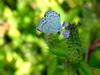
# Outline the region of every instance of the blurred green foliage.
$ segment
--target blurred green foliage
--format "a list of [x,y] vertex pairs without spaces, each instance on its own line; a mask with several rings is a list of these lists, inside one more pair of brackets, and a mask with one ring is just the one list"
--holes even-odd
[[[36,26],[40,18],[43,17],[44,14],[46,10],[52,9],[60,13],[61,17],[61,21],[71,22],[75,22],[76,23],[80,22],[81,24],[78,29],[79,31],[81,41],[82,41],[84,56],[85,57],[87,53],[86,53],[88,49],[91,45],[96,39],[100,39],[100,1],[98,0],[0,0],[0,75],[46,75],[47,73],[47,64],[49,63],[49,60],[51,60],[55,62],[55,63],[50,62],[54,65],[49,68],[55,70],[56,63],[61,63],[59,62],[61,61],[53,59],[56,57],[50,55],[49,49],[50,49],[45,40],[44,36],[45,35],[37,30],[36,31]],[[98,49],[94,49],[93,53],[91,54],[90,61],[90,66],[95,68],[97,69],[93,70],[96,75],[100,75],[100,70],[96,68],[100,68],[100,43]],[[62,35],[59,37],[55,37],[59,39],[54,40],[55,42],[51,48],[55,48],[58,43],[58,47],[56,49],[60,50],[64,50],[66,46],[66,41],[65,43],[64,39]],[[59,68],[59,71],[57,71],[56,75],[59,75],[61,72],[61,75],[66,75],[65,69],[64,71],[62,67],[63,66],[65,65],[61,65]],[[53,71],[49,72],[48,73],[52,73],[49,75],[52,75]]]

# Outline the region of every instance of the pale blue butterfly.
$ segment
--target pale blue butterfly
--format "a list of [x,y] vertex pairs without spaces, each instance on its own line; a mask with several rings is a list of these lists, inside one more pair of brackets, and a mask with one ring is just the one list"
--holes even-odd
[[50,10],[46,12],[44,16],[44,18],[40,19],[40,20],[37,26],[37,29],[41,31],[42,32],[47,33],[60,32],[60,31],[62,27],[61,26],[60,15],[56,12],[52,10]]

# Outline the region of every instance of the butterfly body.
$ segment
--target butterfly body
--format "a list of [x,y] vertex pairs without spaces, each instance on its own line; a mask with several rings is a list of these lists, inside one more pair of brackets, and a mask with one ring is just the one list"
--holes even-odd
[[62,29],[61,28],[60,16],[57,12],[51,10],[47,11],[42,19],[41,18],[37,26],[37,29],[41,31],[41,32],[48,33],[58,32]]

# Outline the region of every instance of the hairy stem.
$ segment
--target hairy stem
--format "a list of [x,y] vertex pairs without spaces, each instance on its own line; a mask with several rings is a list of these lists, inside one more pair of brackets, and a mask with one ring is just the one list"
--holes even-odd
[[79,64],[80,70],[83,71],[84,74],[87,75],[94,75],[87,64],[83,61],[82,60]]

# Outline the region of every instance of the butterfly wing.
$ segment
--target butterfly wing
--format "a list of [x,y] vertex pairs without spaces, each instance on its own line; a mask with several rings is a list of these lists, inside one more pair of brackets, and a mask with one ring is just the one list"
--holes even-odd
[[37,29],[42,32],[43,30],[43,26],[46,22],[45,18],[41,18],[36,28]]
[[49,32],[53,33],[51,32],[58,32],[62,29],[61,28],[60,15],[56,12],[52,10],[47,11],[45,14],[45,18],[48,20],[47,24],[48,22],[47,26],[48,24]]
[[47,23],[49,24],[47,24],[49,31],[50,32],[52,32],[50,33],[55,32],[59,32],[61,30],[61,26],[60,17],[58,16],[52,16],[54,15],[47,17],[45,18],[49,21]]
[[54,17],[59,16],[61,15],[56,12],[52,10],[50,10],[45,13],[44,17],[47,17],[56,16]]
[[48,22],[46,18],[42,18],[42,20],[41,18],[36,28],[40,31],[45,33],[49,33]]
[[41,32],[48,33],[59,32],[61,29],[61,25],[60,18],[59,14],[58,14],[54,11],[50,11],[52,10],[48,11],[45,13],[44,19],[43,17],[39,22],[37,26],[37,29],[41,31]]

